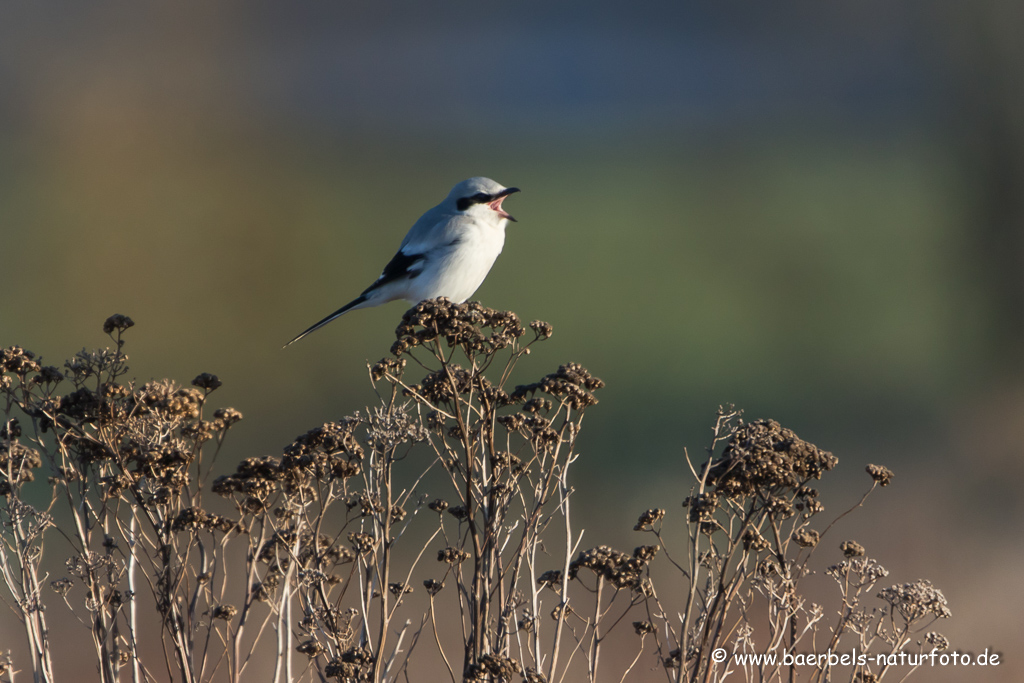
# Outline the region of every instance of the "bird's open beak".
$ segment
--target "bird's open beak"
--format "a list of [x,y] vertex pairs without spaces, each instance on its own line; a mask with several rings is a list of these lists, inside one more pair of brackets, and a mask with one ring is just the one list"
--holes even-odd
[[492,201],[488,203],[489,207],[504,218],[512,222],[517,222],[515,218],[502,209],[502,203],[509,195],[521,191],[517,188],[511,187],[505,189],[498,193]]

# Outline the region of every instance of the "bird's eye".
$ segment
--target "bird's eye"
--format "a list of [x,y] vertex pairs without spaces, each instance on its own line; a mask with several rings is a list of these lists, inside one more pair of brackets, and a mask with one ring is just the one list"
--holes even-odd
[[474,204],[486,203],[492,200],[492,196],[482,192],[479,192],[471,196],[460,198],[457,202],[457,209],[460,211],[464,211]]

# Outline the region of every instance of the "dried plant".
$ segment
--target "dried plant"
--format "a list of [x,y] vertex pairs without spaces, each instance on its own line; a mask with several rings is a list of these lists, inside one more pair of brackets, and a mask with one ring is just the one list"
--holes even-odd
[[[229,430],[242,416],[232,409],[216,410],[210,420],[205,419],[206,397],[221,384],[214,375],[202,374],[187,389],[166,381],[145,384],[121,383],[127,370],[122,335],[134,322],[120,315],[109,318],[103,326],[116,348],[78,353],[61,368],[40,365],[31,353],[16,347],[2,351],[3,390],[8,418],[15,406],[32,422],[31,432],[22,436],[31,447],[12,440],[22,429],[16,417],[7,421],[6,451],[21,457],[6,460],[4,539],[7,553],[0,557],[6,583],[17,601],[35,658],[33,664],[36,680],[52,680],[52,645],[46,642],[40,571],[44,531],[54,525],[52,513],[59,499],[67,502],[60,512],[71,519],[58,530],[70,549],[65,577],[50,584],[90,633],[101,681],[117,681],[121,667],[131,664],[133,681],[155,676],[138,657],[139,590],[148,590],[163,627],[164,667],[169,677],[189,681],[205,679],[217,665],[217,626],[210,615],[220,603],[226,587],[224,546],[238,532],[236,523],[201,510],[204,482]],[[43,460],[49,466],[52,497],[44,510],[36,511],[19,495]]]
[[[837,459],[771,421],[743,423],[735,410],[720,410],[707,460],[699,468],[686,457],[694,484],[680,521],[658,508],[645,511],[634,528],[658,541],[624,553],[604,545],[585,547],[571,520],[571,472],[583,419],[603,383],[578,364],[566,363],[537,381],[513,386],[512,377],[535,345],[553,334],[546,322],[523,325],[514,313],[440,299],[422,302],[403,316],[390,356],[368,367],[377,405],[301,434],[277,456],[244,458],[231,473],[216,475],[216,460],[241,412],[208,405],[221,380],[205,372],[184,387],[167,380],[139,385],[127,378],[124,334],[134,323],[114,315],[103,326],[114,348],[79,353],[58,369],[16,346],[0,351],[0,386],[5,416],[0,437],[0,573],[29,645],[34,681],[55,681],[45,603],[62,602],[90,636],[101,681],[243,681],[260,673],[275,681],[387,681],[424,679],[417,661],[429,648],[444,664],[428,678],[458,681],[549,681],[645,678],[655,661],[670,681],[719,681],[734,673],[749,680],[781,681],[794,672],[781,664],[718,662],[713,652],[795,653],[802,646],[835,648],[852,637],[864,651],[903,651],[930,622],[950,615],[941,592],[924,581],[878,591],[883,606],[869,611],[862,603],[887,573],[852,540],[843,544],[844,559],[826,570],[839,586],[840,606],[834,616],[803,598],[799,586],[813,553],[831,528],[813,528],[824,506],[810,483],[835,466]],[[681,556],[665,550],[665,525],[679,523],[689,538]],[[601,654],[608,638],[625,639],[636,655],[621,663]],[[43,549],[65,555],[64,577],[49,581]],[[888,667],[853,669],[855,680],[881,680]],[[889,484],[893,473],[872,465],[872,489]],[[33,480],[41,470],[50,473],[44,506]],[[0,662],[0,680],[14,680],[10,658]],[[814,669],[815,680],[832,680],[828,663]],[[927,633],[928,647],[948,646],[941,634]],[[149,614],[158,616],[159,630],[145,627]]]
[[[810,562],[814,552],[837,521],[863,505],[874,488],[888,485],[894,474],[883,466],[868,465],[871,485],[857,503],[818,530],[813,528],[825,509],[812,483],[837,465],[838,459],[770,419],[744,423],[738,410],[720,407],[706,459],[699,468],[686,456],[694,486],[684,503],[688,516],[688,541],[684,558],[665,553],[682,579],[683,609],[674,615],[656,597],[647,603],[657,628],[659,653],[671,681],[720,681],[732,676],[751,681],[796,681],[798,668],[813,681],[835,680],[837,661],[820,654],[833,653],[853,639],[862,657],[846,662],[851,681],[880,681],[891,666],[874,667],[876,654],[900,652],[935,619],[950,616],[943,595],[926,581],[886,589],[875,595],[890,605],[867,610],[861,602],[889,572],[864,555],[864,547],[852,540],[839,546],[846,558],[826,571],[839,585],[841,602],[834,624],[824,606],[811,602],[802,592],[801,581],[811,573]],[[636,528],[653,534],[664,544],[660,522],[665,513],[659,509],[642,514]]]

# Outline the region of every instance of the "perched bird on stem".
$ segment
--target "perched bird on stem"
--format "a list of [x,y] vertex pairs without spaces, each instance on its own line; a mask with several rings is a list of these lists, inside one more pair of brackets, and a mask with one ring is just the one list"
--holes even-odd
[[503,200],[520,189],[513,187],[507,188],[488,178],[474,177],[458,183],[441,203],[424,213],[409,230],[398,251],[375,281],[355,299],[319,321],[288,342],[287,346],[352,310],[376,306],[398,299],[404,299],[414,304],[427,299],[446,297],[456,303],[462,303],[472,295],[484,280],[503,247],[506,224],[516,220],[502,208]]

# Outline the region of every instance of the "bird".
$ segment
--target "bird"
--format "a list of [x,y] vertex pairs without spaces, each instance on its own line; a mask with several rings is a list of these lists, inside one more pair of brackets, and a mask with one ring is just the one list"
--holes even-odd
[[287,347],[350,311],[380,305],[400,298],[415,304],[423,300],[445,297],[455,303],[461,303],[473,295],[486,277],[503,248],[507,223],[517,221],[502,206],[503,201],[520,189],[515,187],[506,187],[486,177],[472,177],[455,185],[443,201],[423,214],[408,231],[397,252],[384,268],[380,276],[356,298],[300,333],[284,346]]

